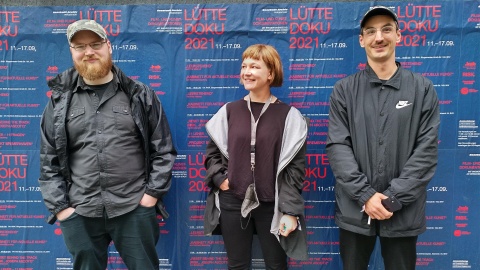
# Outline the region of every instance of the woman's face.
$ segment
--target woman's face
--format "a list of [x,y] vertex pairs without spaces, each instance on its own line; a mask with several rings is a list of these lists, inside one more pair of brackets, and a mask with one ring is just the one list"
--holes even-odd
[[246,58],[242,63],[240,76],[241,82],[244,86],[246,90],[256,92],[260,92],[264,90],[269,90],[272,79],[271,70],[266,66],[265,62],[261,59],[257,60],[250,58]]

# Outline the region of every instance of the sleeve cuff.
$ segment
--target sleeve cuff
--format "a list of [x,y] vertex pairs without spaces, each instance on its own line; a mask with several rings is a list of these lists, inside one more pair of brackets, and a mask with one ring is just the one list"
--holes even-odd
[[227,171],[223,171],[225,172],[218,173],[214,175],[212,179],[215,186],[218,187],[227,179]]
[[369,188],[361,197],[358,203],[361,208],[366,202],[367,201],[376,193],[376,190],[372,188]]

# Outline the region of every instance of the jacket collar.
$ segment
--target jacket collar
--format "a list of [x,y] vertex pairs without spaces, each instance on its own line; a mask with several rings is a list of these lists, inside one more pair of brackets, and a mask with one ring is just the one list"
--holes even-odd
[[402,68],[400,63],[396,61],[395,62],[397,66],[397,70],[394,74],[389,80],[384,83],[380,80],[369,64],[367,63],[365,70],[370,81],[370,83],[387,85],[392,87],[397,90],[401,89],[400,88],[401,82],[401,70]]
[[[281,151],[279,159],[277,174],[286,166],[302,146],[306,139],[308,127],[306,122],[300,112],[296,109],[292,107],[287,115],[285,126],[290,128],[284,128]],[[219,109],[219,110],[205,125],[206,130],[210,137],[215,143],[223,155],[229,160],[228,149],[228,132],[227,103]]]
[[[59,74],[52,79],[47,83],[50,88],[54,91],[59,91],[63,93],[74,90],[75,92],[78,86],[84,88],[85,84],[74,67],[72,67]],[[112,71],[114,75],[113,81],[121,84],[119,85],[126,85],[127,87],[119,87],[123,90],[128,89],[133,89],[133,87],[129,87],[131,83],[134,84],[134,81],[126,76],[116,65],[112,65]],[[130,92],[126,94],[131,94]]]

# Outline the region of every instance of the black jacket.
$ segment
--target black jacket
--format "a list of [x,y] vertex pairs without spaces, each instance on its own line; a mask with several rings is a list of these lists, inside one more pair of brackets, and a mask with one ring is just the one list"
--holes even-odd
[[331,95],[330,102],[328,135],[326,148],[330,164],[336,179],[335,191],[336,199],[336,222],[339,227],[350,231],[366,235],[376,235],[375,223],[367,224],[368,216],[361,211],[362,207],[376,192],[395,197],[403,206],[401,210],[395,212],[392,218],[380,221],[379,236],[390,237],[415,236],[426,230],[425,208],[427,192],[426,188],[436,169],[438,156],[439,103],[437,95],[430,80],[403,68],[397,62],[398,70],[389,80],[383,84],[368,64],[366,69],[337,82]]
[[[69,165],[68,140],[66,126],[66,116],[72,96],[72,91],[77,85],[79,74],[74,68],[70,68],[48,82],[52,92],[51,97],[43,113],[41,121],[40,175],[39,183],[44,201],[51,214],[46,221],[51,224],[55,223],[57,213],[71,206],[69,202],[68,193],[72,182]],[[119,83],[120,90],[125,92],[130,98],[133,118],[137,127],[137,131],[141,134],[145,157],[145,170],[148,177],[144,192],[158,199],[157,210],[165,219],[169,214],[165,211],[162,199],[171,186],[171,170],[176,157],[176,151],[173,144],[167,119],[160,102],[154,91],[142,83],[129,79],[118,67],[113,66],[112,71]]]

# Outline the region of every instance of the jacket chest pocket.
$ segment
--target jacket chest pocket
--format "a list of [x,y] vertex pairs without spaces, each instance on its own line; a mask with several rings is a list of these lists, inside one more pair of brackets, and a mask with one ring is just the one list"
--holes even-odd
[[121,136],[128,135],[135,135],[135,126],[132,115],[131,114],[131,110],[129,106],[123,105],[119,105],[121,106],[113,106],[113,112],[115,123],[115,130],[116,134]]
[[66,125],[70,139],[73,139],[81,137],[86,131],[86,124],[85,107],[72,107],[69,111],[67,115],[66,121],[67,121]]

